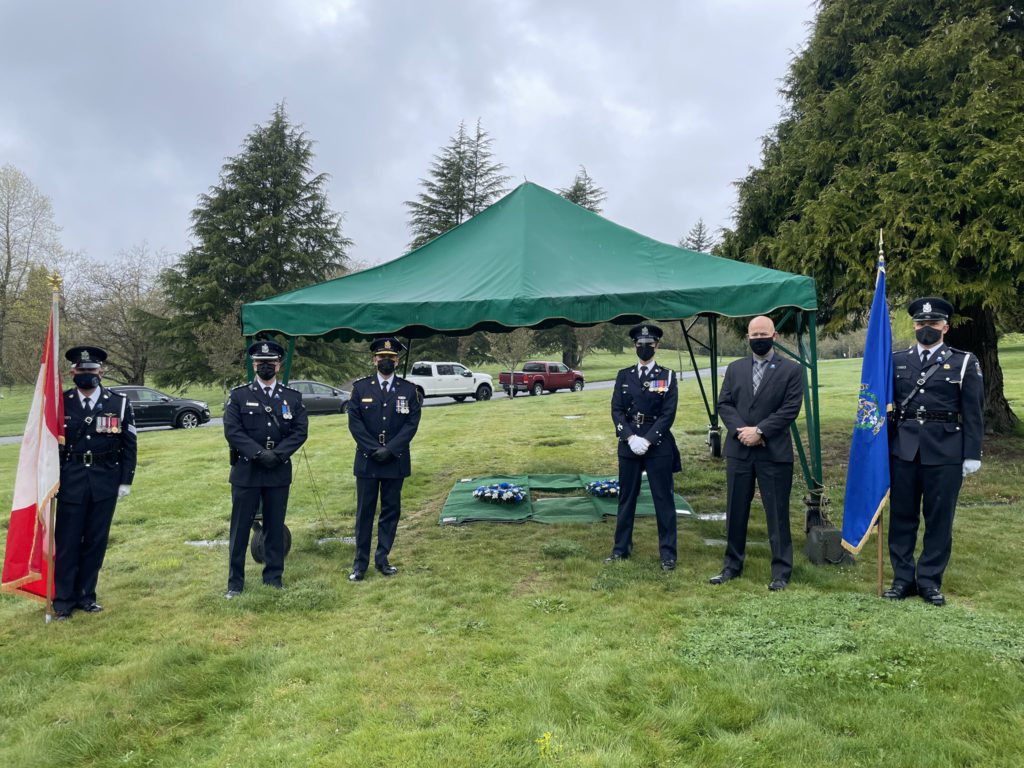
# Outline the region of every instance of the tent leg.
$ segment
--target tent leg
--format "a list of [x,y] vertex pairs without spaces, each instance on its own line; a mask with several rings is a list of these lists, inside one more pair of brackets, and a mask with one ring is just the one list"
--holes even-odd
[[[801,461],[808,487],[808,493],[806,497],[805,531],[817,526],[834,527],[827,513],[827,506],[829,502],[824,493],[821,448],[816,339],[816,312],[803,312],[798,320],[798,347],[805,362],[803,368],[805,405],[804,410],[808,449],[808,456],[804,457],[801,447]],[[805,331],[807,336],[806,344],[804,338]]]
[[712,397],[710,401],[708,397],[691,342],[691,338],[683,320],[679,321],[681,326],[691,362],[709,420],[708,431],[706,443],[709,447],[712,456],[718,458],[722,456],[721,443],[721,430],[718,423],[717,400],[717,324],[716,319],[709,315],[708,320],[709,346],[711,365],[711,381]]
[[282,369],[282,383],[287,385],[290,379],[290,371],[293,358],[296,341],[296,337],[290,336],[288,339],[286,354]]
[[402,375],[403,379],[407,376],[408,368],[411,357],[411,338],[407,338],[406,349]]

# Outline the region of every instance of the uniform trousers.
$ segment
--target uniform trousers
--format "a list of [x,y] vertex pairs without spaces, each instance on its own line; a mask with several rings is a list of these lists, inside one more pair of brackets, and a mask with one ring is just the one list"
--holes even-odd
[[[891,474],[890,517],[888,541],[895,581],[927,588],[941,589],[943,574],[951,555],[953,524],[956,504],[963,479],[960,463],[943,465],[921,465],[919,457],[912,461],[906,461],[891,455]],[[922,552],[915,565],[914,553],[919,522],[923,515],[925,528]]]
[[356,477],[357,501],[357,509],[355,526],[356,552],[354,563],[354,570],[364,570],[368,567],[374,517],[379,497],[380,501],[380,513],[377,532],[377,545],[374,558],[375,565],[381,567],[388,563],[389,554],[395,539],[401,508],[401,494],[404,478],[389,478],[385,479]]
[[73,502],[59,497],[54,535],[55,548],[53,609],[59,613],[65,613],[78,606],[84,606],[96,601],[96,590],[99,572],[102,566],[109,538],[109,533],[117,501],[116,495],[95,502],[87,485],[84,493]]
[[619,497],[613,554],[629,558],[632,548],[632,538],[637,500],[640,492],[643,472],[647,471],[647,478],[655,509],[658,532],[660,559],[664,561],[675,561],[677,557],[677,521],[674,496],[673,470],[674,456],[670,451],[664,454],[652,457],[645,455],[632,458],[619,457]]
[[262,509],[262,525],[264,536],[264,565],[262,576],[264,584],[281,585],[284,565],[284,525],[290,486],[248,487],[232,485],[232,513],[230,529],[228,590],[241,591],[244,587],[244,571],[251,529],[256,514]]
[[789,505],[793,479],[793,463],[727,457],[727,545],[723,568],[739,573],[743,570],[748,523],[756,482],[765,509],[769,541],[772,555],[771,578],[789,581],[793,566],[793,550],[790,526]]

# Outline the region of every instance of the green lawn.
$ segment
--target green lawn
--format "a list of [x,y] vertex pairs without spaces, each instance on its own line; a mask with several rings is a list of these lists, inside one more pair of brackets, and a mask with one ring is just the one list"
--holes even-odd
[[[140,434],[140,462],[133,494],[119,505],[98,594],[107,611],[45,627],[37,603],[0,597],[0,766],[534,766],[1018,766],[1024,764],[1024,576],[1015,566],[1024,530],[1024,436],[987,440],[983,470],[964,485],[943,610],[912,600],[894,605],[875,598],[874,539],[853,567],[817,569],[799,555],[791,589],[771,595],[764,518],[756,501],[744,578],[717,589],[705,581],[721,567],[723,523],[681,520],[679,569],[670,575],[659,571],[654,520],[638,521],[635,558],[612,568],[601,563],[611,548],[613,525],[436,525],[448,489],[461,477],[498,473],[616,472],[607,391],[586,391],[424,410],[393,561],[402,572],[388,581],[373,573],[361,584],[346,583],[353,547],[317,538],[351,535],[353,522],[352,444],[341,416],[314,417],[287,519],[296,543],[287,561],[283,594],[264,589],[250,560],[250,587],[238,601],[224,601],[227,550],[185,546],[185,540],[226,539],[230,512],[226,446],[217,428]],[[706,419],[695,381],[683,382],[676,432],[685,464],[676,486],[700,513],[724,509],[724,465],[708,456],[703,442]],[[829,361],[820,366],[827,487],[839,518],[860,361]],[[1001,354],[1009,395],[1024,413],[1024,349]],[[18,446],[0,446],[1,505],[8,509]],[[802,510],[795,492],[793,526],[799,532]],[[311,474],[325,509],[315,504]]]

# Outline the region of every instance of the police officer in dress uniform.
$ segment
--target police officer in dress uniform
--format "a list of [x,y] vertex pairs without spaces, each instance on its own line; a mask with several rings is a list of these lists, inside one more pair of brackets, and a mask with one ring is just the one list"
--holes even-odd
[[410,444],[418,428],[421,412],[421,404],[415,386],[394,374],[399,354],[406,349],[395,337],[373,339],[370,346],[376,373],[354,382],[348,411],[350,431],[356,442],[354,466],[357,494],[357,506],[355,526],[356,553],[349,581],[362,581],[368,568],[373,521],[379,495],[380,501],[375,567],[383,576],[392,576],[399,571],[388,559],[395,537],[401,510],[401,492],[404,479],[411,474]]
[[285,350],[275,341],[257,341],[248,348],[257,375],[253,380],[232,390],[225,408],[223,423],[231,457],[232,513],[230,532],[230,556],[227,599],[237,597],[244,588],[244,567],[252,523],[261,506],[265,539],[265,556],[262,576],[264,584],[279,589],[283,589],[284,547],[284,525],[292,474],[291,456],[306,442],[308,431],[308,417],[300,392],[278,383],[277,376]]
[[611,402],[611,412],[618,440],[619,495],[614,547],[607,563],[629,558],[632,550],[632,535],[636,505],[641,485],[643,471],[647,472],[648,483],[655,507],[662,570],[669,571],[675,570],[677,557],[677,525],[672,473],[681,471],[680,454],[670,430],[675,418],[678,399],[678,384],[674,372],[657,364],[654,358],[659,341],[663,335],[662,329],[650,323],[641,323],[630,329],[629,334],[635,345],[639,364],[618,371]]
[[[890,422],[891,479],[889,545],[894,581],[883,597],[897,601],[915,594],[935,606],[946,604],[941,589],[943,574],[950,558],[955,507],[964,476],[980,470],[983,427],[983,382],[980,364],[974,355],[943,344],[954,308],[943,298],[925,297],[914,300],[907,309],[914,321],[917,345],[893,353],[894,407]],[[920,517],[925,527],[922,552],[915,565],[914,553]]]
[[54,594],[53,605],[57,620],[67,620],[75,609],[94,614],[103,608],[95,601],[98,574],[103,562],[117,500],[129,494],[136,467],[137,439],[132,408],[126,397],[100,386],[107,351],[95,346],[78,346],[68,350],[64,355],[70,362],[75,387],[64,392],[65,444],[61,451],[61,466],[55,532]]

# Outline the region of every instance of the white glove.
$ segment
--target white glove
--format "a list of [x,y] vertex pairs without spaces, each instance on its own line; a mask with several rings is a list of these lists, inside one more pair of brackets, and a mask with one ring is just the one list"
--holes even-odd
[[628,443],[631,450],[637,455],[644,455],[647,451],[650,445],[650,442],[644,438],[632,434],[628,439]]
[[965,477],[978,471],[981,466],[981,461],[974,459],[966,459],[963,463],[962,471],[963,477]]
[[117,493],[117,498],[123,498],[129,495],[131,489],[131,485],[119,485]]

